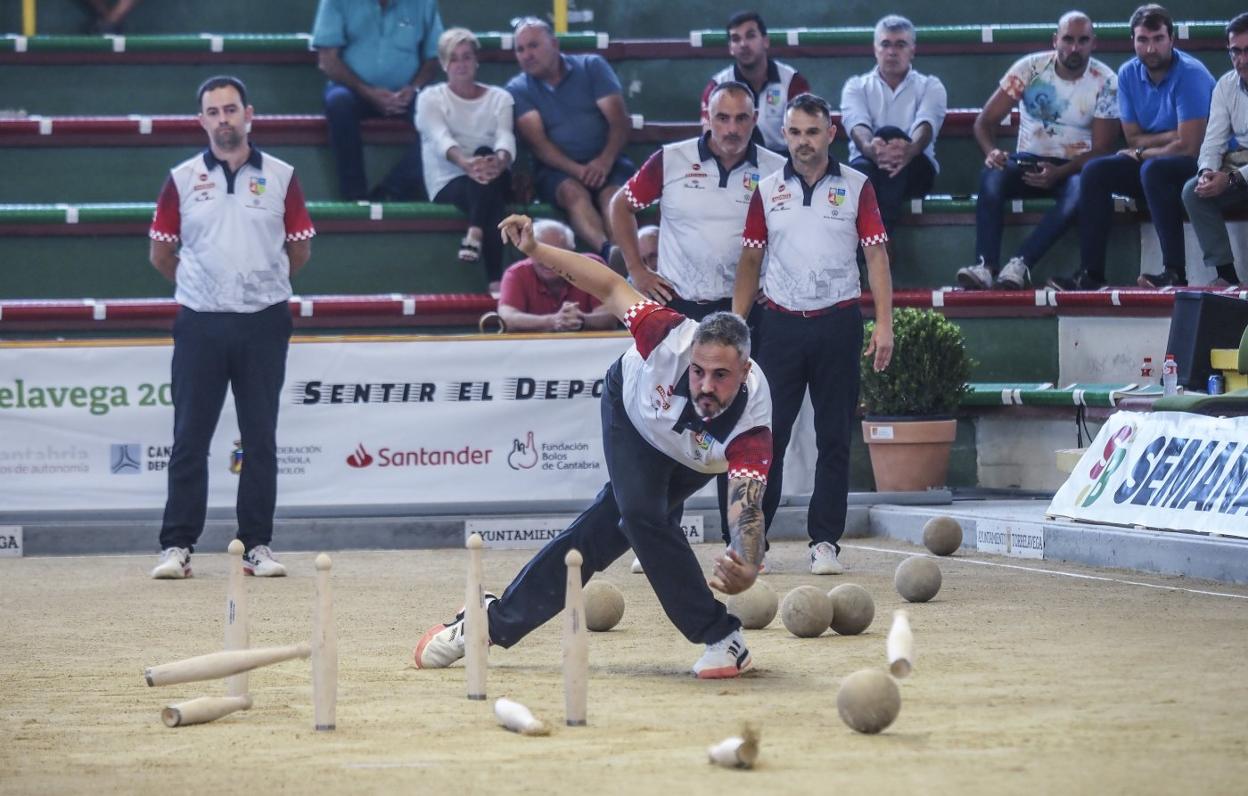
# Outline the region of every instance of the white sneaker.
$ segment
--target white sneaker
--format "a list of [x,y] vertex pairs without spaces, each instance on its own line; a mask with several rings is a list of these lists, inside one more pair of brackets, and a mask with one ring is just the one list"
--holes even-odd
[[159,562],[151,572],[151,578],[156,579],[180,579],[192,577],[192,569],[190,563],[190,553],[188,549],[179,547],[171,547],[163,550]]
[[632,574],[644,574],[644,570],[639,558],[635,557],[634,558],[630,568]]
[[735,678],[752,667],[752,660],[740,629],[718,642],[706,645],[706,650],[693,667],[693,673],[700,679],[718,679]]
[[243,556],[243,569],[245,574],[260,577],[285,577],[287,573],[286,568],[273,558],[272,552],[267,545],[256,545]]
[[810,551],[810,570],[813,575],[831,575],[844,573],[845,569],[838,559],[835,546],[827,542],[820,542],[812,547]]
[[957,283],[965,289],[980,290],[992,289],[994,277],[990,269],[986,266],[981,256],[976,264],[959,269],[956,275]]
[[[462,607],[453,620],[433,626],[425,632],[415,648],[413,655],[415,667],[423,669],[446,668],[465,655],[464,623],[465,611]],[[489,605],[498,598],[494,594],[486,592],[484,596],[484,604],[488,612]]]
[[997,287],[1007,290],[1022,290],[1027,288],[1031,283],[1030,271],[1022,257],[1012,257],[999,272],[996,282]]

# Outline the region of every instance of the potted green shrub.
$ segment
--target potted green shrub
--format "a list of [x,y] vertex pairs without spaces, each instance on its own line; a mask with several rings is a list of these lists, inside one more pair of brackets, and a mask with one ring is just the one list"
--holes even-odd
[[[866,413],[863,423],[864,442],[868,443],[877,491],[917,491],[946,485],[950,453],[956,434],[956,410],[967,387],[974,361],[966,354],[964,337],[959,327],[936,311],[904,308],[894,311],[893,324],[895,347],[889,368],[877,373],[872,366],[872,358],[861,358],[861,400]],[[869,341],[874,323],[868,323],[865,337]]]

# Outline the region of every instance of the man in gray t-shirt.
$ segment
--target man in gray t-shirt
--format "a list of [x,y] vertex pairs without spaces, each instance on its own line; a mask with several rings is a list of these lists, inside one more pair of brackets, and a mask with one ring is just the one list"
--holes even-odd
[[548,24],[536,18],[525,18],[515,29],[515,54],[522,71],[505,86],[515,100],[516,130],[534,155],[534,179],[538,197],[564,210],[578,237],[608,261],[611,255],[607,210],[611,198],[635,171],[635,165],[621,154],[628,139],[630,124],[619,81],[607,63],[598,55],[562,55],[557,40]]

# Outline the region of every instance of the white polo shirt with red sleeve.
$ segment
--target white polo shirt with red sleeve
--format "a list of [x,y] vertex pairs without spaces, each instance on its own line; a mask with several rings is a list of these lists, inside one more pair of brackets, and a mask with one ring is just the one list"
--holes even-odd
[[623,188],[625,197],[637,211],[659,201],[661,215],[657,272],[671,283],[680,298],[690,301],[714,301],[732,296],[736,265],[741,252],[741,236],[751,197],[761,178],[784,167],[784,157],[750,143],[744,159],[731,170],[725,169],[710,149],[708,132],[701,137],[668,144],[653,154]]
[[771,399],[766,377],[754,363],[738,395],[721,414],[707,421],[699,417],[691,400],[688,375],[694,334],[699,324],[664,306],[647,300],[630,307],[624,319],[636,343],[621,358],[623,382],[622,400],[628,417],[641,436],[660,451],[693,470],[709,474],[728,472],[729,478],[749,478],[765,484],[772,456]]
[[782,170],[763,179],[751,200],[742,246],[766,249],[761,288],[768,299],[785,309],[797,312],[823,309],[861,296],[861,289],[856,255],[858,247],[886,243],[887,239],[873,187],[865,174],[830,159],[827,170],[814,186],[807,186],[789,162]]
[[[795,68],[769,57],[766,82],[761,92],[755,96],[755,107],[758,112],[757,128],[767,147],[776,150],[783,150],[787,147],[783,134],[784,113],[788,101],[801,94],[811,92],[809,82]],[[750,82],[741,73],[739,68],[735,63],[714,74],[704,89],[701,98],[701,118],[704,123],[709,120],[709,97],[714,88],[723,82],[736,81],[749,86]]]
[[181,244],[176,275],[176,302],[195,311],[249,313],[259,311],[290,298],[289,260],[284,245],[289,241],[307,240],[316,235],[293,166],[252,146],[248,160],[234,173],[208,150],[172,168],[159,197],[149,235],[152,240]]

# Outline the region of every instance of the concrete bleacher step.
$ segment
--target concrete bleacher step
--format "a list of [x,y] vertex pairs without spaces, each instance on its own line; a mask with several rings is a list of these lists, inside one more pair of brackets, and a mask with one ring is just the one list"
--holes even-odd
[[[155,204],[135,203],[0,205],[0,298],[147,295],[160,292],[158,277],[146,267],[147,231]],[[484,275],[480,266],[464,267],[455,261],[456,244],[466,221],[452,206],[423,203],[363,203],[309,202],[319,233],[313,254],[319,263],[351,263],[349,274],[340,268],[309,269],[306,276],[317,291],[359,293],[399,291],[438,292],[484,289]],[[971,262],[974,249],[974,199],[938,196],[913,202],[897,231],[893,278],[899,288],[952,284],[956,269]],[[1131,284],[1139,272],[1139,235],[1135,218],[1124,212],[1111,233],[1110,281]],[[1007,216],[1006,251],[1017,244],[1052,200],[1019,201]],[[1078,245],[1072,234],[1064,237],[1037,271],[1037,279],[1074,272]],[[522,209],[538,217],[552,214],[552,209],[535,204]]]
[[[0,119],[0,148],[22,148],[25,167],[0,183],[0,203],[35,202],[93,202],[124,198],[139,199],[154,195],[162,175],[174,163],[204,146],[204,134],[195,115],[151,116],[133,114],[121,116],[39,116]],[[333,157],[327,145],[327,127],[322,114],[281,115],[261,114],[253,122],[252,141],[295,166],[308,198],[329,200],[337,195]],[[970,132],[978,109],[953,109],[947,118],[940,154],[945,164],[937,187],[947,193],[972,194],[977,186],[978,168],[971,168],[982,158]],[[403,120],[374,118],[363,123],[368,173],[377,179],[400,158],[411,134]],[[638,165],[662,144],[700,134],[697,122],[653,122],[637,116],[626,151]],[[999,129],[1004,147],[1016,132],[1017,117]],[[844,138],[834,143],[834,155],[844,161],[848,155]],[[522,153],[521,166],[527,168],[528,158]],[[94,179],[82,179],[82,174],[93,174]]]

